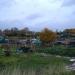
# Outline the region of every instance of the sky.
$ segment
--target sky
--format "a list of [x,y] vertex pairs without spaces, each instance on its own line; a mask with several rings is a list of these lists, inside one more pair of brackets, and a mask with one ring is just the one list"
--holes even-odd
[[48,28],[52,30],[63,30],[67,28],[67,29],[71,28],[75,28],[75,0],[0,0],[0,29],[5,29],[9,28],[16,27],[20,29],[27,27],[31,30],[38,31],[42,30],[44,28]]

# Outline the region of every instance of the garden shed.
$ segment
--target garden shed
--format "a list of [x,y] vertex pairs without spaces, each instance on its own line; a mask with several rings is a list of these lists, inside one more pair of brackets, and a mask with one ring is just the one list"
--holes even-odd
[[0,44],[7,43],[8,42],[4,36],[0,36]]
[[34,44],[36,46],[40,46],[41,45],[41,41],[38,39],[32,39],[32,44]]

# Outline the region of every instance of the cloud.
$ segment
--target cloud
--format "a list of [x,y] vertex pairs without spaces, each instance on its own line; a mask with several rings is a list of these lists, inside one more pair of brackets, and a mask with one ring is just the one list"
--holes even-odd
[[[49,12],[52,13],[57,10],[59,7],[60,6],[60,3],[59,2],[57,2],[58,3],[58,5],[55,2],[52,3],[52,2],[49,2],[49,0],[37,0],[36,2],[35,0],[13,0],[13,2],[12,2],[14,4],[10,5],[11,6],[3,10],[0,12],[1,19],[3,21],[3,20],[16,20],[16,19],[20,20],[20,19],[22,19],[32,14],[36,14],[37,12],[38,14],[44,14],[45,15],[46,12]],[[52,0],[51,0],[52,1]],[[4,6],[3,7],[4,7]],[[52,11],[53,11],[53,12]]]
[[34,14],[36,13],[32,14],[26,17],[27,20],[34,20],[38,18],[42,17],[42,14],[36,14],[38,13]]
[[14,0],[0,0],[0,9],[8,8],[9,7],[13,4]]
[[70,6],[75,5],[75,0],[63,0],[63,5],[61,6]]
[[[22,28],[25,27],[29,27],[31,29],[37,30],[41,30],[43,28],[47,26],[48,28],[57,29],[62,29],[70,27],[72,27],[72,26],[75,27],[74,24],[75,16],[74,12],[75,14],[75,5],[74,7],[75,0],[2,0],[4,1],[0,1],[0,10],[1,8],[0,13],[0,27],[5,28],[5,27],[9,28],[14,27]],[[73,25],[70,26],[70,24],[71,24]]]

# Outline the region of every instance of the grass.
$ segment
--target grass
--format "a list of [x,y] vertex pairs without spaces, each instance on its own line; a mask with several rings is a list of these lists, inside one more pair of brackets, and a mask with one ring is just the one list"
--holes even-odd
[[[64,52],[62,51],[65,50],[65,47],[61,46],[56,46],[53,48],[43,48],[45,49],[40,48],[38,52],[40,53],[29,53],[23,54],[24,53],[19,54],[15,54],[15,53],[12,55],[8,57],[4,56],[5,55],[0,55],[0,75],[75,75],[75,71],[67,71],[65,67],[67,65],[71,62],[68,61],[68,59],[61,57],[60,58],[55,56],[56,55],[49,55],[49,54],[46,56],[45,56],[41,54],[42,52],[44,53],[48,53],[53,54],[50,52],[54,52],[55,50],[55,53],[59,51],[60,53]],[[11,49],[14,50],[13,52],[15,52],[15,49],[16,48]],[[0,48],[0,53],[2,53],[2,51]],[[70,48],[67,50],[71,50]]]
[[43,48],[37,48],[37,52],[42,53],[46,53],[56,55],[66,56],[73,57],[75,56],[75,47],[66,47],[62,45],[58,46],[60,45],[56,46],[50,47],[45,48],[47,47]]
[[75,72],[73,71],[67,71],[65,67],[69,62],[68,59],[62,57],[60,58],[53,56],[49,55],[51,56],[44,56],[40,54],[36,53],[31,53],[33,54],[29,53],[27,54],[23,54],[15,55],[9,56],[11,57],[0,56],[0,75],[75,75]]

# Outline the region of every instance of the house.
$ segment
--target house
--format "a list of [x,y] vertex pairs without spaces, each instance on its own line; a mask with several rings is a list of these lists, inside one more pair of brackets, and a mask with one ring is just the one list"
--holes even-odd
[[75,47],[75,39],[66,39],[62,40],[57,40],[55,43],[55,45],[63,45],[69,47]]
[[68,43],[68,46],[71,47],[75,47],[75,39],[71,39]]

